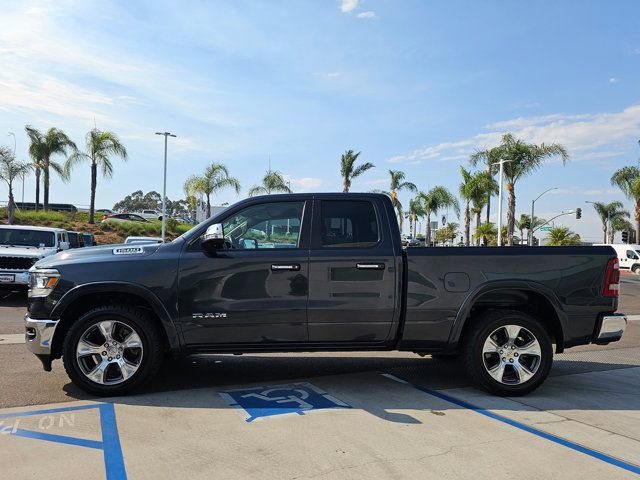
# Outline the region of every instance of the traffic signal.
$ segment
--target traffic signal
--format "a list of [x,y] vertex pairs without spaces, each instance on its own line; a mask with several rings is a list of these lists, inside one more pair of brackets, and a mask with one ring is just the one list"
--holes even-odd
[[576,219],[580,219],[581,218],[581,214],[582,212],[581,208],[577,208],[575,212],[576,216]]
[[629,237],[629,232],[627,231],[622,231],[622,242],[624,243],[628,243]]
[[532,221],[528,220],[524,223],[524,229],[528,229],[527,230],[531,229],[531,222]]

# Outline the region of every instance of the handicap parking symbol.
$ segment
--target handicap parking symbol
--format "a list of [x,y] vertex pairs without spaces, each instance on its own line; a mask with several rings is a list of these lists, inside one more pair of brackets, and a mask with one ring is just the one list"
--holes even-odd
[[247,422],[251,422],[257,418],[294,413],[302,415],[309,411],[314,410],[337,408],[351,408],[350,406],[309,383],[300,383],[237,389],[218,392],[230,406],[244,410]]

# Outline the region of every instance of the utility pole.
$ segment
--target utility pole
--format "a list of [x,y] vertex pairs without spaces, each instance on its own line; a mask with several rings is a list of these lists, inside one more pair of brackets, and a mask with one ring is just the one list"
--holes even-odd
[[533,246],[533,230],[534,212],[535,202],[544,195],[549,192],[553,190],[557,190],[559,188],[557,187],[552,187],[540,194],[536,199],[532,200],[531,215],[529,233],[528,237],[529,236],[530,237],[528,242],[529,246]]
[[503,196],[503,184],[504,168],[504,164],[509,162],[512,160],[506,160],[502,158],[497,162],[492,165],[499,165],[499,195],[498,216],[497,229],[498,227],[497,238],[497,245],[502,247],[502,218]]
[[169,132],[156,132],[156,135],[160,135],[164,136],[164,172],[163,185],[162,208],[162,242],[165,243],[166,229],[166,189],[167,167],[167,140],[168,136],[175,137],[177,136]]

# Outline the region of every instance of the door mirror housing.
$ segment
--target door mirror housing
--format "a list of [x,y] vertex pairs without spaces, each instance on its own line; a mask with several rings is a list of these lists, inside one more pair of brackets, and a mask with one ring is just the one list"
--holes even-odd
[[210,251],[219,249],[223,248],[224,244],[224,235],[223,228],[222,224],[217,223],[209,226],[206,230],[203,236],[201,241],[201,245],[204,250]]
[[62,250],[66,250],[70,248],[70,243],[67,241],[63,241],[59,243],[59,249]]

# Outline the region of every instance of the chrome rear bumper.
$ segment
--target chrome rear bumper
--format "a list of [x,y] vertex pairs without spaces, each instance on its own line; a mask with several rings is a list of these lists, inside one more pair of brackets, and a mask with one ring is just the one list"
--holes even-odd
[[622,337],[627,325],[627,319],[625,315],[621,314],[615,314],[613,315],[608,315],[603,317],[600,329],[594,343],[605,343],[614,342],[620,340]]

